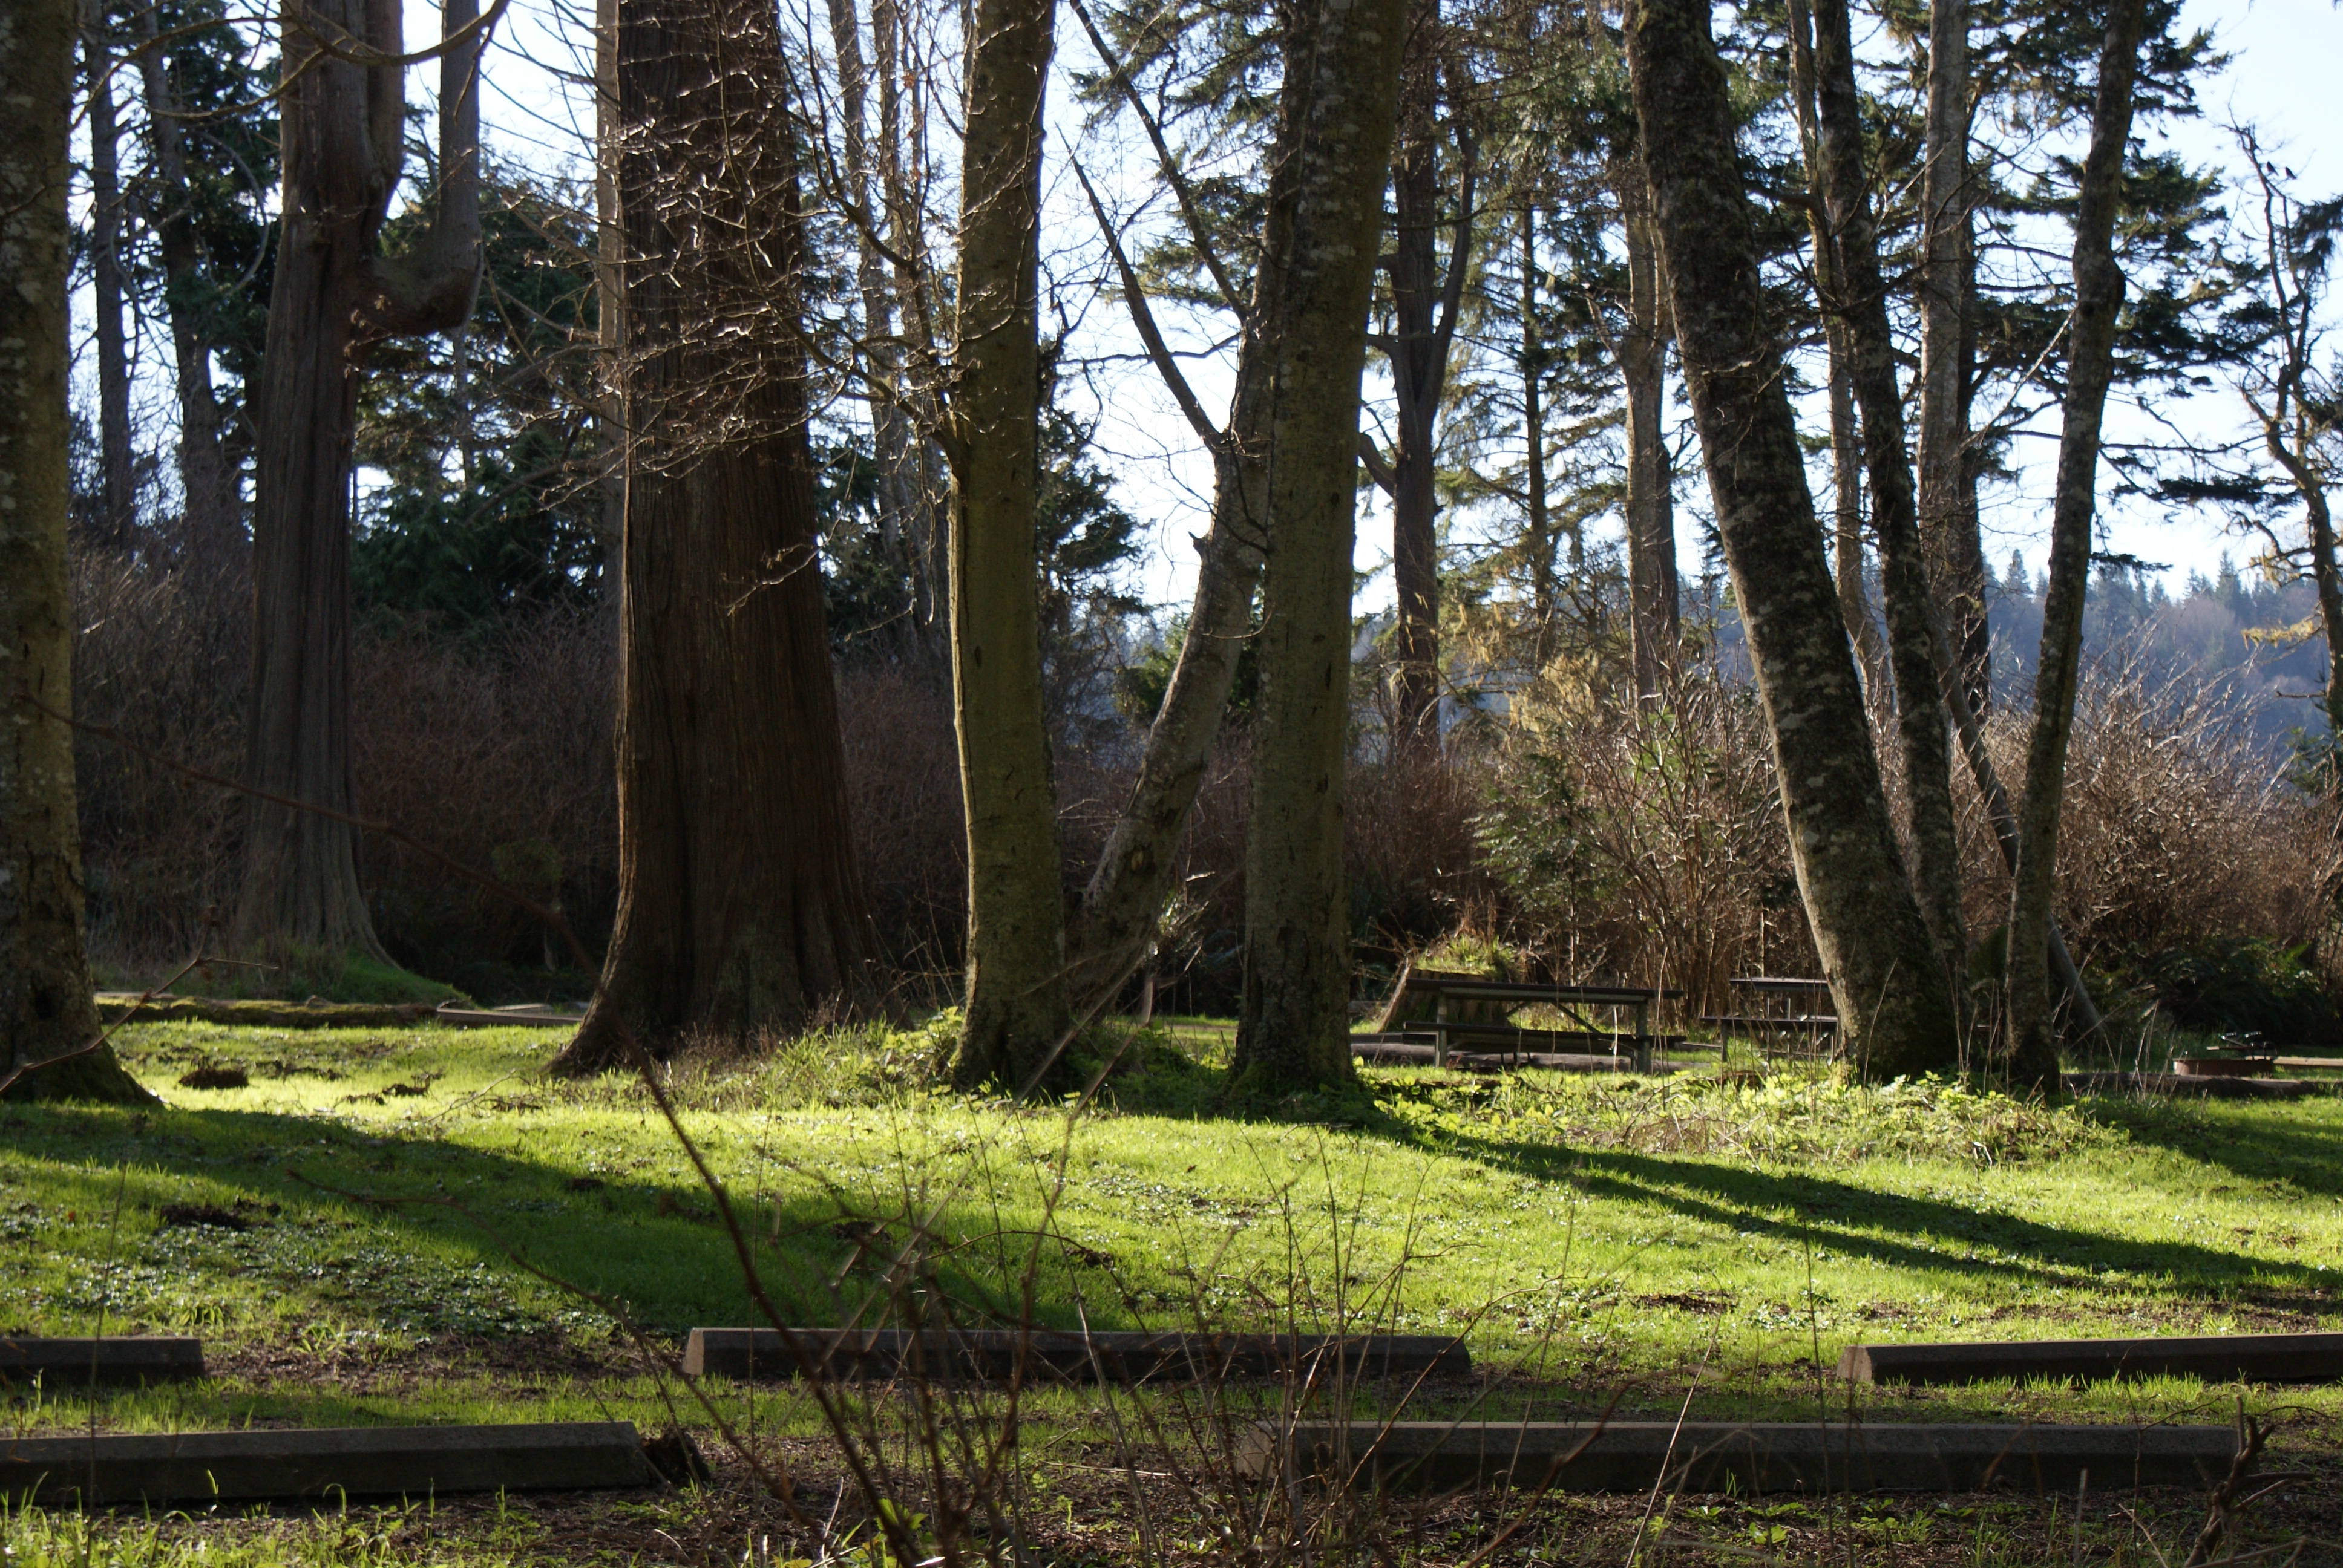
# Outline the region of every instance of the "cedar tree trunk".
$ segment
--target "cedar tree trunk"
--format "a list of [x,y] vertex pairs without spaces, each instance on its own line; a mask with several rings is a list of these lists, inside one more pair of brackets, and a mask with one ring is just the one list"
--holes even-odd
[[2113,370],[2113,346],[2126,284],[2111,245],[2144,19],[2144,0],[2114,0],[2099,63],[2090,141],[2078,193],[2072,259],[2076,303],[2068,332],[2068,374],[2054,503],[2047,589],[2014,872],[2007,966],[2008,1070],[2015,1084],[2055,1096],[2061,1089],[2049,989],[2048,940],[2066,756],[2072,726],[2091,547],[2102,416]]
[[83,903],[71,729],[25,699],[70,711],[71,611],[67,568],[68,145],[76,17],[73,0],[19,0],[0,17],[0,255],[7,257],[7,286],[0,293],[0,1080],[43,1061],[56,1064],[16,1079],[15,1095],[136,1101],[148,1098],[106,1050],[61,1061],[96,1038],[99,1029],[84,943]]
[[1309,0],[1289,14],[1282,111],[1296,128],[1292,154],[1273,174],[1270,201],[1292,206],[1270,421],[1269,533],[1259,647],[1262,685],[1255,727],[1246,859],[1245,977],[1232,1084],[1241,1092],[1353,1079],[1348,1029],[1350,964],[1342,831],[1351,636],[1350,610],[1361,385],[1366,326],[1396,111],[1407,0]]
[[1051,749],[1043,719],[1035,529],[1041,378],[1038,350],[1039,193],[1046,75],[1052,47],[1053,0],[978,0],[969,67],[961,184],[959,347],[947,446],[953,467],[950,584],[954,686],[970,875],[965,1026],[953,1076],[963,1084],[992,1081],[1021,1089],[1041,1072],[1072,1027]]
[[[790,1031],[831,998],[860,1000],[874,939],[851,849],[838,710],[816,555],[817,519],[802,346],[792,308],[803,284],[799,181],[774,15],[749,0],[620,0],[618,34],[618,216],[624,235],[622,363],[629,437],[621,578],[622,689],[618,728],[620,895],[613,937],[596,1004],[554,1070],[582,1074],[626,1062],[628,1032],[648,1050],[663,1050],[685,1031]],[[719,333],[710,321],[758,324]]]
[[1735,156],[1734,118],[1704,0],[1635,0],[1625,28],[1628,58],[1679,345],[1725,548],[1767,716],[1798,879],[1851,1055],[1866,1076],[1882,1077],[1947,1068],[1957,1058],[1954,1008],[1899,857],[1857,678],[1817,526],[1783,375],[1783,354],[1761,286],[1755,228]]
[[[388,199],[401,175],[405,111],[402,66],[349,64],[350,45],[389,56],[402,53],[398,8],[364,0],[281,0],[283,216],[255,420],[257,437],[253,525],[254,645],[246,774],[256,790],[348,814],[356,804],[349,738],[350,613],[347,578],[357,398],[363,347],[386,336],[453,330],[469,320],[479,278],[478,36],[463,33],[478,15],[478,0],[444,0],[443,37],[468,37],[441,55],[439,191],[429,233],[410,253],[386,257],[377,246]],[[373,929],[358,875],[357,833],[347,823],[263,799],[248,801],[244,867],[234,930],[240,947],[277,960],[305,950],[333,958],[354,951],[387,962]]]

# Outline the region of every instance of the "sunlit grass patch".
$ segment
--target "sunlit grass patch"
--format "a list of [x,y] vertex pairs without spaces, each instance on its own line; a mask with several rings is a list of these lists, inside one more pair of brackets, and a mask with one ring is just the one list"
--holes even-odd
[[[1845,1394],[1817,1378],[1847,1342],[2343,1327],[2343,1101],[2032,1104],[1938,1082],[1865,1088],[1821,1071],[1740,1085],[1704,1079],[1369,1071],[1365,1090],[1230,1112],[1219,1107],[1210,1022],[1176,1020],[1170,1028],[1086,1043],[1092,1066],[1122,1061],[1083,1119],[936,1088],[948,1028],[832,1030],[749,1053],[688,1052],[665,1082],[729,1197],[765,1284],[800,1322],[832,1322],[887,1301],[902,1267],[920,1271],[965,1314],[1109,1326],[1353,1327],[1465,1333],[1480,1363],[1508,1374],[1498,1405],[1545,1412],[1626,1385],[1641,1405],[1674,1407],[1696,1368],[1704,1409],[1803,1412]],[[284,1420],[488,1419],[492,1411],[659,1410],[639,1346],[562,1282],[596,1293],[670,1352],[689,1326],[757,1322],[729,1231],[640,1085],[623,1074],[574,1084],[538,1073],[559,1037],[545,1030],[269,1031],[174,1024],[126,1030],[125,1058],[167,1101],[157,1112],[65,1106],[0,1108],[0,1330],[200,1332],[221,1375],[198,1390],[100,1399],[106,1422],[163,1424],[265,1407]],[[1863,1394],[1898,1413],[2226,1417],[2227,1392],[2179,1383]],[[190,1090],[176,1081],[203,1063],[241,1067],[246,1088]],[[2332,1390],[2257,1394],[2333,1420]]]

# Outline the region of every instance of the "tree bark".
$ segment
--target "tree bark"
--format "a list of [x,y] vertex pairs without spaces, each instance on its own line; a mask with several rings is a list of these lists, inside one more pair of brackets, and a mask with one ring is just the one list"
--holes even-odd
[[1021,1089],[1040,1074],[1071,1028],[1063,901],[1050,743],[1044,726],[1037,589],[1035,518],[1041,388],[1038,341],[1039,193],[1046,75],[1052,47],[1052,0],[978,0],[969,68],[961,184],[959,346],[946,447],[952,464],[950,586],[953,673],[970,874],[965,1026],[953,1076],[963,1084],[993,1081]]
[[1213,447],[1215,486],[1211,527],[1199,543],[1199,575],[1185,638],[1161,709],[1151,723],[1132,789],[1109,836],[1069,932],[1069,949],[1081,970],[1080,990],[1091,993],[1118,984],[1144,958],[1174,875],[1178,841],[1202,783],[1212,746],[1220,734],[1240,656],[1250,635],[1265,538],[1268,379],[1264,338],[1254,324],[1277,296],[1276,270],[1266,263],[1256,270],[1256,307],[1241,340],[1229,427]]
[[[934,570],[939,558],[937,536],[942,528],[929,442],[910,413],[917,399],[904,375],[896,297],[899,286],[880,241],[881,216],[891,208],[880,196],[870,147],[870,75],[861,51],[861,22],[854,0],[830,0],[829,11],[838,75],[845,176],[850,200],[858,205],[856,285],[862,309],[860,356],[873,389],[868,399],[881,541],[911,584],[912,613],[906,646],[925,654],[943,651],[933,632],[946,624],[945,594]],[[881,71],[879,136],[886,147],[894,147],[900,130],[890,72]],[[882,2],[873,6],[874,42],[883,63],[894,57],[895,7]]]
[[624,237],[622,348],[630,447],[621,576],[623,644],[619,729],[619,906],[599,996],[556,1070],[588,1073],[626,1062],[625,1032],[657,1051],[692,1030],[736,1036],[798,1029],[828,1001],[864,1002],[875,940],[852,852],[839,717],[822,600],[803,346],[795,313],[804,261],[799,173],[774,15],[750,0],[619,0],[616,202]]
[[8,256],[8,283],[0,295],[0,1079],[43,1062],[55,1062],[16,1080],[13,1096],[132,1101],[148,1098],[107,1050],[62,1061],[99,1032],[86,955],[72,739],[69,726],[31,706],[27,699],[70,712],[71,610],[68,574],[68,146],[77,17],[73,0],[19,0],[0,25],[0,251]]
[[1725,549],[1769,724],[1797,877],[1852,1059],[1871,1078],[1941,1070],[1957,1060],[1954,1008],[1900,859],[1783,380],[1783,353],[1760,285],[1755,231],[1735,158],[1734,118],[1704,0],[1636,0],[1626,23],[1627,55],[1680,347]]
[[239,481],[225,448],[223,421],[211,377],[211,345],[190,302],[202,283],[203,256],[194,226],[185,160],[183,130],[160,38],[156,6],[140,10],[143,40],[137,56],[146,103],[156,191],[150,205],[150,223],[158,239],[174,353],[175,388],[180,420],[177,457],[183,508],[176,548],[180,563],[211,576],[239,575],[246,568]]
[[92,541],[110,550],[127,551],[135,540],[136,515],[122,255],[123,202],[119,173],[119,136],[115,92],[113,52],[106,36],[102,5],[88,4],[83,41],[87,78],[92,191],[91,231],[95,338],[99,382],[101,513]]
[[[382,256],[377,242],[404,154],[403,66],[349,63],[352,45],[392,57],[403,53],[397,8],[361,0],[281,0],[283,214],[258,395],[253,529],[254,657],[246,775],[256,790],[349,814],[356,803],[349,740],[350,616],[347,576],[358,360],[366,342],[391,335],[452,330],[469,319],[478,278],[477,35],[441,55],[439,187],[430,231],[410,253]],[[314,813],[256,799],[247,806],[244,872],[233,931],[240,948],[280,961],[306,952],[331,960],[353,952],[387,963],[365,902],[353,828]],[[478,15],[477,0],[444,0],[442,37],[458,37]]]
[[1867,176],[1847,0],[1815,0],[1818,140],[1841,297],[1825,304],[1843,320],[1851,349],[1850,377],[1859,407],[1875,530],[1879,540],[1891,664],[1896,683],[1915,890],[1966,1036],[1967,943],[1962,907],[1963,881],[1953,800],[1947,718],[1940,692],[1931,621],[1931,594],[1918,520]]
[[1391,181],[1394,234],[1389,270],[1393,333],[1379,342],[1389,357],[1394,390],[1395,435],[1385,486],[1393,508],[1395,627],[1394,752],[1438,750],[1439,656],[1438,427],[1473,234],[1477,150],[1461,103],[1448,102],[1457,155],[1458,201],[1454,236],[1443,267],[1437,245],[1442,223],[1441,111],[1445,58],[1439,0],[1414,0],[1410,20],[1411,56],[1403,73]]
[[[1078,999],[1083,1007],[1120,984],[1146,957],[1174,876],[1178,841],[1204,776],[1205,762],[1222,728],[1240,656],[1250,636],[1266,536],[1269,391],[1292,216],[1289,206],[1272,203],[1266,209],[1250,299],[1240,300],[1226,283],[1222,302],[1238,314],[1238,352],[1226,427],[1212,423],[1161,333],[1140,277],[1093,191],[1096,215],[1118,268],[1131,319],[1167,388],[1213,458],[1215,484],[1211,524],[1198,541],[1199,575],[1185,636],[1161,706],[1151,726],[1132,789],[1111,832],[1068,931]],[[1147,106],[1122,74],[1115,79],[1156,146],[1162,176],[1174,190],[1198,254],[1219,283],[1228,276],[1219,259],[1220,246]],[[1282,122],[1269,155],[1272,170],[1291,157],[1292,127]],[[1079,3],[1075,7],[1101,58],[1112,58],[1107,43]]]
[[1920,529],[1944,589],[1953,603],[1965,681],[1974,706],[1983,706],[1988,677],[1983,549],[1973,508],[1965,506],[1964,467],[1969,463],[1966,386],[1969,344],[1966,258],[1973,243],[1967,146],[1970,129],[1967,0],[1933,0],[1930,9],[1921,206],[1921,256],[1917,281],[1921,339],[1916,451]]
[[1658,703],[1680,641],[1680,614],[1673,508],[1673,469],[1664,433],[1664,375],[1669,332],[1664,285],[1647,182],[1640,160],[1618,164],[1614,172],[1622,211],[1629,287],[1629,319],[1617,353],[1626,393],[1626,460],[1625,510],[1633,664],[1637,700],[1645,706]]
[[1408,0],[1305,0],[1288,14],[1282,112],[1296,128],[1292,154],[1273,175],[1269,200],[1292,209],[1278,321],[1268,464],[1269,529],[1246,861],[1245,973],[1232,1086],[1239,1093],[1353,1080],[1348,1026],[1350,963],[1342,828],[1351,638],[1350,615],[1360,392],[1366,326],[1396,114]]
[[1805,0],[1789,0],[1788,24],[1795,112],[1806,175],[1806,203],[1817,297],[1825,305],[1821,316],[1826,352],[1826,386],[1834,485],[1834,569],[1842,617],[1854,645],[1867,692],[1875,701],[1885,690],[1885,660],[1870,611],[1865,577],[1861,462],[1853,385],[1852,352],[1846,321],[1826,306],[1840,291],[1835,243],[1828,216],[1820,139],[1817,75],[1811,20]]
[[1531,576],[1534,665],[1541,672],[1553,656],[1557,590],[1554,565],[1556,541],[1551,518],[1546,462],[1546,431],[1543,394],[1546,354],[1537,315],[1536,206],[1525,199],[1520,216],[1521,267],[1519,309],[1522,327],[1521,368],[1523,387],[1524,482],[1529,572]]
[[2008,1068],[2013,1083],[2056,1096],[2060,1086],[2056,1043],[2051,1026],[2047,947],[2066,749],[2071,733],[2089,563],[2102,417],[2113,369],[2113,345],[2126,283],[2113,252],[2112,234],[2133,107],[2133,91],[2144,21],[2144,0],[2114,0],[2100,57],[2090,142],[2078,192],[2072,259],[2076,300],[2068,333],[2068,374],[2054,502],[2048,578],[2012,895],[2007,969]]

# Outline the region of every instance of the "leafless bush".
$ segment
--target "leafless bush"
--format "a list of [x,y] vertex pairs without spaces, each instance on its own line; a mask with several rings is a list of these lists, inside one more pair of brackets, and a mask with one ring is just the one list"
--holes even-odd
[[891,667],[851,668],[840,671],[839,693],[847,782],[857,851],[884,951],[892,962],[907,968],[943,972],[958,965],[965,920],[966,855],[956,739],[949,689],[928,673]]
[[1685,989],[1691,1008],[1712,1010],[1725,1001],[1729,976],[1759,969],[1810,973],[1815,961],[1799,903],[1762,719],[1753,691],[1700,669],[1675,678],[1665,708],[1644,710],[1555,693],[1528,693],[1486,765],[1479,831],[1487,869],[1508,891],[1513,914],[1554,969],[1573,978],[1602,975]]
[[[458,644],[421,624],[374,631],[354,650],[354,752],[361,809],[406,828],[466,864],[508,870],[519,860],[518,879],[558,898],[584,931],[606,931],[616,898],[616,791],[611,747],[617,668],[615,637],[606,622],[554,612],[507,624],[490,641]],[[459,984],[468,960],[526,965],[542,960],[542,937],[534,921],[490,900],[428,859],[386,842],[363,845],[365,879],[379,930],[395,955]]]
[[[2116,658],[2089,672],[2080,692],[2064,795],[2058,867],[2058,916],[2083,961],[2147,953],[2215,936],[2262,938],[2284,946],[2317,942],[2326,931],[2330,885],[2339,863],[2331,807],[2306,797],[2285,779],[2284,759],[2253,734],[2252,716],[2232,686],[2159,673],[2139,661]],[[2026,714],[2008,712],[1993,721],[1988,735],[2005,779],[2022,779]]]
[[[243,714],[250,666],[248,588],[235,580],[205,574],[155,571],[126,558],[92,554],[75,563],[75,706],[78,716],[135,735],[156,751],[213,773],[234,776],[243,769]],[[206,912],[228,902],[242,811],[234,802],[85,732],[76,737],[75,765],[93,947],[105,962],[184,956],[197,946]]]

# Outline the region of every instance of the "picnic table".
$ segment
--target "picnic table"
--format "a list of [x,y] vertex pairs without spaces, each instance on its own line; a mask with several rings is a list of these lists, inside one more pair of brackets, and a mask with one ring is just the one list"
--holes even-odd
[[[1680,990],[1619,984],[1589,985],[1507,980],[1416,968],[1412,961],[1405,965],[1373,1030],[1380,1038],[1397,1032],[1431,1035],[1434,1065],[1445,1066],[1451,1047],[1460,1042],[1493,1044],[1508,1057],[1591,1050],[1617,1059],[1624,1051],[1638,1070],[1649,1069],[1654,1048],[1669,1042],[1650,1029],[1652,1009],[1663,1000],[1681,997]],[[1512,1011],[1533,1005],[1554,1009],[1567,1021],[1561,1027],[1519,1026],[1509,1021]],[[1404,1021],[1428,1000],[1433,1018],[1408,1027]]]
[[1716,1029],[1721,1038],[1737,1034],[1748,1039],[1769,1055],[1783,1041],[1795,1039],[1813,1043],[1836,1033],[1839,1021],[1834,1010],[1828,981],[1813,978],[1752,975],[1729,978],[1728,986],[1745,1000],[1739,1010],[1729,1014],[1704,1015],[1701,1021]]

